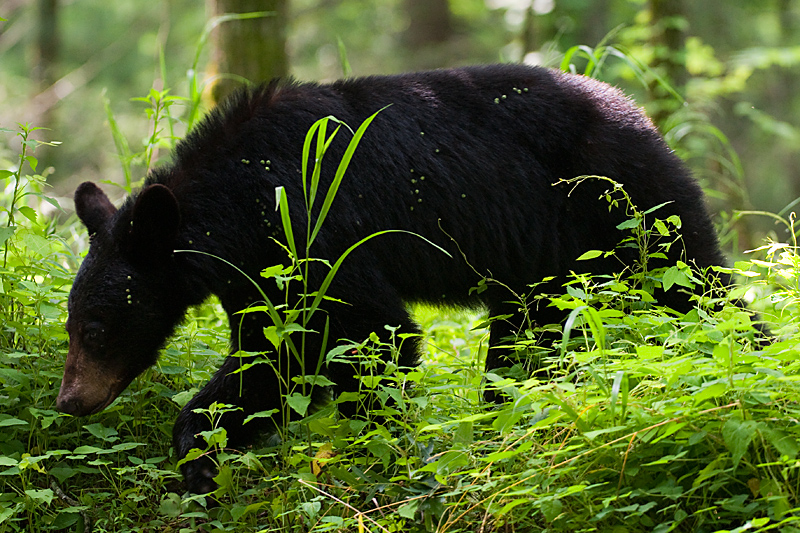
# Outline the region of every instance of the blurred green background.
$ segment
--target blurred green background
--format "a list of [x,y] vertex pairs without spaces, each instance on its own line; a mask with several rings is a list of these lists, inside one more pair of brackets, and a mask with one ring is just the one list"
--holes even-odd
[[[749,215],[734,222],[738,210],[759,210],[788,213],[800,192],[800,43],[800,0],[442,0],[251,0],[249,5],[284,6],[285,52],[291,75],[302,80],[330,80],[347,74],[364,75],[500,61],[523,61],[557,67],[571,47],[610,45],[626,59],[611,57],[593,75],[624,88],[648,109],[670,142],[689,163],[709,194],[725,246],[736,253],[759,244],[775,228],[767,218]],[[74,185],[86,179],[121,181],[121,173],[103,103],[104,94],[135,152],[150,134],[142,103],[130,99],[146,95],[150,88],[170,87],[171,94],[185,95],[194,73],[201,80],[209,78],[212,43],[201,44],[209,19],[222,0],[164,0],[156,2],[125,0],[5,0],[0,7],[0,37],[0,127],[13,128],[16,122],[29,122],[52,129],[41,137],[64,142],[62,146],[37,152],[66,208]],[[682,102],[655,81],[658,75],[686,101]],[[579,72],[588,65],[581,55],[572,58]],[[166,75],[164,80],[158,57],[162,50]],[[189,72],[199,52],[198,73]],[[632,64],[639,64],[644,75],[638,77]]]

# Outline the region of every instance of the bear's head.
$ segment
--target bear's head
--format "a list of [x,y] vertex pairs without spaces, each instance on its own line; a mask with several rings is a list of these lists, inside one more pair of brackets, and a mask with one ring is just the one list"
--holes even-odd
[[180,222],[180,212],[176,198],[166,186],[155,184],[146,187],[134,200],[117,210],[103,192],[90,181],[79,186],[75,194],[76,211],[91,237],[89,251],[78,272],[69,296],[66,328],[69,335],[69,347],[63,379],[57,400],[58,410],[77,416],[95,413],[107,407],[127,386],[133,379],[156,361],[159,350],[182,317],[186,309],[180,288],[182,284],[175,265],[173,249]]

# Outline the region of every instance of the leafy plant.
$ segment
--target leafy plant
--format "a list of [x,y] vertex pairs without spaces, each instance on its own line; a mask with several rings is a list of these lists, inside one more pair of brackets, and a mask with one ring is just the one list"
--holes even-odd
[[[659,210],[641,212],[613,182],[603,199],[628,212],[629,243],[640,251],[638,268],[613,277],[575,276],[560,294],[517,294],[521,302],[557,305],[570,312],[547,380],[520,371],[491,382],[511,399],[498,407],[482,401],[486,317],[419,308],[414,311],[427,333],[425,360],[418,368],[403,369],[384,361],[406,339],[391,330],[325,352],[324,361],[346,362],[363,371],[363,390],[378,402],[379,421],[337,419],[332,405],[310,414],[307,408],[314,388],[329,385],[318,374],[287,379],[284,412],[298,414],[275,438],[243,451],[227,450],[226,436],[217,427],[206,435],[220,465],[218,507],[207,506],[204,496],[180,495],[176,461],[169,444],[174,417],[228,351],[222,310],[215,300],[193,309],[154,367],[132,384],[108,410],[87,420],[64,416],[53,409],[67,345],[63,325],[69,280],[86,242],[75,242],[74,219],[63,225],[44,215],[37,202],[53,205],[44,193],[45,179],[37,174],[29,125],[17,132],[22,145],[11,161],[3,161],[0,177],[7,182],[0,204],[0,239],[3,249],[0,356],[0,532],[60,530],[90,531],[385,532],[532,531],[796,531],[800,507],[797,490],[800,432],[797,425],[798,257],[793,216],[774,214],[789,230],[789,243],[770,242],[757,252],[764,258],[737,263],[731,272],[749,282],[731,292],[731,299],[753,300],[778,337],[769,345],[755,344],[751,316],[739,306],[703,295],[695,309],[682,317],[650,304],[651,288],[675,289],[714,281],[680,263],[654,271],[649,265],[662,244],[678,245],[679,219],[659,220]],[[287,262],[264,269],[263,276],[287,286],[284,302],[265,302],[245,311],[267,313],[276,320],[266,333],[282,357],[304,357],[303,340],[310,318],[325,302],[327,285],[310,288],[308,270],[314,264],[312,244],[327,213],[336,208],[331,192],[319,197],[320,163],[341,123],[329,116],[315,124],[305,141],[303,175],[308,226],[300,229],[287,224],[290,206],[282,190],[275,201],[283,221]],[[126,173],[125,190],[135,186],[137,171],[157,159],[156,149],[173,143],[176,99],[164,90],[147,94],[152,134],[141,151],[130,150],[119,127],[112,124]],[[529,324],[516,343],[522,356],[538,349],[536,325]],[[213,422],[229,406],[214,405],[207,411]],[[583,256],[587,261],[614,251],[594,249]],[[199,89],[191,101],[188,117],[196,116]],[[346,255],[326,267],[332,277]]]

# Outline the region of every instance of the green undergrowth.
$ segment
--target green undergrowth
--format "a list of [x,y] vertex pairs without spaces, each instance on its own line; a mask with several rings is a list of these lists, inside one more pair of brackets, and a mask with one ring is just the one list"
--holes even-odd
[[[194,308],[158,360],[103,413],[77,419],[54,410],[67,349],[66,300],[73,273],[87,247],[83,229],[46,196],[46,177],[38,174],[30,127],[2,133],[14,148],[1,154],[0,237],[2,264],[0,363],[0,532],[76,531],[251,532],[650,532],[797,531],[800,517],[798,331],[800,256],[795,242],[769,244],[731,270],[739,283],[728,296],[715,289],[715,272],[699,273],[683,262],[654,270],[647,266],[680,242],[680,219],[658,219],[658,209],[640,212],[613,181],[600,201],[627,212],[625,245],[641,249],[636,267],[617,277],[576,275],[559,295],[508,294],[526,304],[558,305],[570,316],[563,325],[526,328],[512,341],[522,361],[507,372],[483,373],[488,323],[501,318],[417,306],[413,312],[425,330],[423,364],[413,369],[388,364],[380,375],[364,375],[362,390],[379,404],[371,421],[341,419],[332,402],[313,412],[305,410],[306,385],[325,384],[318,376],[298,378],[285,408],[307,416],[245,450],[229,449],[224,431],[212,430],[205,436],[220,468],[214,495],[185,494],[171,443],[172,425],[181,407],[199,390],[227,354],[227,324],[217,301]],[[154,145],[172,143],[157,136],[176,101],[165,90],[148,96],[154,134],[141,154],[132,153],[108,113],[120,151],[128,193],[138,172],[130,165],[150,166]],[[303,357],[289,333],[303,334],[302,316],[322,301],[325,291],[303,286],[308,296],[291,313],[277,301],[259,311],[273,314],[277,326],[266,331],[279,353]],[[693,311],[683,316],[654,304],[652,290],[684,290],[702,286]],[[287,247],[288,265],[269,268],[265,275],[301,284],[314,251]],[[374,338],[326,353],[327,358],[353,357],[370,367],[377,353],[392,353],[396,346]],[[335,209],[327,197],[314,199],[320,173],[308,168],[306,209]],[[306,155],[321,160],[330,137],[323,126],[307,139]],[[500,391],[506,402],[492,405],[482,399],[486,386]],[[581,258],[590,270],[592,260],[615,252],[591,249]],[[775,335],[767,341],[754,327],[758,320]],[[556,330],[556,343],[542,345],[537,339]],[[214,421],[228,406],[215,405],[207,413]],[[745,302],[761,316],[755,317],[732,300]],[[796,234],[793,219],[782,220],[792,236]],[[309,227],[306,242],[310,245],[319,227]],[[475,289],[503,282],[486,278]]]
[[[170,442],[172,424],[179,409],[208,378],[226,353],[226,325],[217,302],[196,308],[164,351],[158,365],[139,378],[108,410],[82,420],[58,413],[54,407],[67,345],[63,327],[66,295],[77,256],[70,250],[75,223],[60,226],[26,208],[41,200],[42,180],[36,176],[33,155],[28,151],[5,176],[20,183],[14,191],[35,193],[4,200],[4,243],[2,310],[4,323],[0,359],[3,410],[0,414],[0,531],[605,531],[794,531],[798,512],[798,337],[797,333],[798,259],[795,245],[773,244],[760,251],[764,259],[736,264],[743,283],[732,296],[751,299],[778,338],[759,346],[749,313],[729,303],[716,313],[699,306],[684,317],[652,305],[631,306],[642,278],[576,278],[563,294],[548,299],[572,311],[566,338],[543,361],[550,375],[519,380],[481,372],[486,340],[485,317],[419,307],[414,312],[426,330],[424,362],[416,369],[391,368],[383,378],[364,383],[387,402],[374,422],[340,419],[331,405],[287,427],[280,442],[270,439],[244,451],[226,449],[224,435],[212,443],[222,450],[215,507],[206,497],[184,494]],[[667,275],[674,291],[700,276],[679,265],[653,278],[662,285]],[[484,403],[481,391],[487,382],[504,392],[509,401],[499,405]],[[532,329],[518,344],[520,351],[531,350]],[[373,343],[354,347],[368,355]],[[28,143],[24,129],[17,134]]]

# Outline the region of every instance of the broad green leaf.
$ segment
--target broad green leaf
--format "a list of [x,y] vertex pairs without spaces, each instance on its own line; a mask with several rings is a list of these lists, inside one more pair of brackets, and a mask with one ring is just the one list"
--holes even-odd
[[326,376],[317,374],[318,375],[308,375],[296,376],[292,378],[292,381],[299,384],[308,384],[314,386],[326,387],[335,385],[335,383],[328,379]]
[[261,418],[271,418],[275,414],[279,412],[278,408],[266,411],[261,411],[250,415],[244,420],[243,425],[249,422],[254,419]]
[[29,422],[15,418],[7,418],[0,421],[0,427],[21,426],[27,426]]
[[234,522],[238,522],[242,517],[246,515],[255,513],[261,510],[262,508],[271,504],[270,500],[264,500],[254,503],[250,504],[246,506],[238,505],[233,506],[230,511]]
[[96,437],[102,440],[109,442],[113,442],[119,439],[117,430],[113,428],[108,428],[99,423],[92,423],[94,424],[85,425],[84,428]]
[[50,489],[25,489],[25,494],[33,500],[38,503],[42,503],[46,505],[50,504],[54,498],[54,492]]
[[665,291],[669,290],[673,285],[677,285],[688,288],[692,288],[693,285],[686,274],[676,266],[672,266],[665,271],[662,277],[662,283]]
[[186,456],[179,461],[176,466],[180,467],[180,466],[184,464],[192,461],[206,454],[206,452],[197,448],[192,448],[186,455]]
[[669,231],[666,225],[662,220],[658,219],[654,221],[653,225],[660,235],[665,236],[669,236]]
[[635,218],[631,218],[617,225],[616,228],[620,230],[638,228],[641,224],[641,219]]
[[765,423],[759,423],[758,429],[782,456],[786,456],[794,460],[800,452],[800,444],[797,438],[793,434],[778,429],[774,429]]
[[600,256],[604,253],[603,252],[599,250],[589,250],[581,255],[581,256],[577,258],[578,261],[585,260],[589,260]]
[[205,441],[209,447],[219,446],[224,448],[227,444],[227,431],[223,428],[217,428],[212,430],[200,432],[199,434]]
[[696,406],[706,400],[718,397],[726,393],[728,389],[727,383],[717,382],[704,387],[700,390],[693,394]]
[[216,489],[215,494],[220,495],[230,492],[233,488],[233,472],[230,466],[223,464],[219,466],[217,475],[213,479],[220,487]]
[[496,517],[500,517],[506,514],[514,508],[521,504],[530,502],[527,498],[521,498],[519,499],[515,499],[508,503],[503,506],[494,516]]
[[311,396],[305,396],[299,393],[295,392],[290,395],[286,396],[286,400],[290,407],[296,412],[302,416],[306,415],[308,408],[311,402]]
[[104,449],[88,445],[78,447],[73,450],[73,454],[81,455],[84,454],[90,454],[100,452]]
[[402,517],[410,520],[413,519],[416,514],[420,502],[417,498],[404,504],[398,508],[398,514]]
[[38,222],[37,221],[37,214],[35,210],[28,206],[22,206],[17,210],[29,220],[34,223]]
[[290,273],[293,267],[285,267],[282,265],[273,265],[275,266],[268,267],[261,271],[260,275],[265,278],[269,278]]
[[145,443],[131,442],[122,442],[112,446],[112,451],[127,451],[138,447],[145,446]]
[[541,502],[541,507],[542,513],[546,519],[550,522],[554,521],[561,513],[563,509],[563,505],[559,499],[555,498],[549,500],[545,500]]
[[735,470],[747,450],[756,433],[757,426],[756,422],[749,420],[742,421],[735,417],[731,417],[725,423],[722,428],[722,435],[726,445],[731,454],[731,458]]
[[50,242],[45,238],[29,232],[21,232],[23,242],[28,251],[38,255],[47,256],[50,248]]
[[14,225],[10,227],[0,227],[0,244],[5,243],[14,233],[16,228]]

